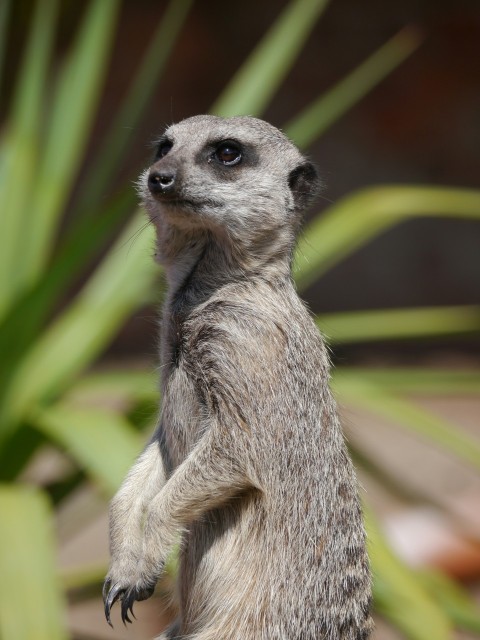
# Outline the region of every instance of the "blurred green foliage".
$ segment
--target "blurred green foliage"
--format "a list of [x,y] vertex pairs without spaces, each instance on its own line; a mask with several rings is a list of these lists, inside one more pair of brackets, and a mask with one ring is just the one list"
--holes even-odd
[[[141,448],[158,400],[151,373],[120,370],[113,373],[91,373],[91,367],[131,313],[150,300],[157,276],[151,260],[152,232],[140,211],[131,216],[134,195],[128,189],[107,199],[119,156],[125,150],[159,79],[193,0],[170,0],[129,89],[79,184],[80,171],[92,130],[108,65],[119,6],[118,0],[90,1],[60,69],[54,71],[52,52],[59,12],[58,0],[38,0],[0,141],[0,183],[2,223],[0,238],[0,384],[0,514],[0,575],[0,636],[8,640],[68,638],[64,612],[66,600],[63,590],[99,584],[106,567],[95,567],[59,578],[55,565],[55,544],[51,525],[57,501],[67,501],[81,483],[94,483],[106,504]],[[414,215],[480,218],[480,191],[394,185],[365,189],[334,204],[308,225],[298,247],[295,272],[300,290],[309,285],[339,261],[388,228]],[[453,625],[480,632],[480,618],[468,596],[445,576],[419,575],[393,555],[368,507],[367,512],[377,609],[411,640],[450,639]],[[444,448],[476,467],[480,466],[480,446],[451,424],[410,403],[405,394],[413,388],[441,394],[479,392],[480,380],[478,373],[395,369],[378,372],[345,366],[336,370],[333,385],[343,401],[358,403]],[[328,1],[324,0],[292,0],[213,105],[212,112],[221,115],[244,113],[261,115],[283,81]],[[372,310],[319,317],[319,327],[325,327],[331,344],[384,338],[401,339],[479,331],[480,308]],[[304,149],[416,49],[419,43],[416,32],[405,29],[285,126],[286,132]],[[44,447],[54,447],[71,462],[64,474],[39,490],[25,485],[21,474]],[[87,273],[119,226],[124,228],[75,297],[68,304],[59,304],[80,275]],[[9,15],[9,1],[0,5],[0,43],[4,44]],[[0,50],[0,73],[6,63]],[[65,224],[66,209],[74,211]]]

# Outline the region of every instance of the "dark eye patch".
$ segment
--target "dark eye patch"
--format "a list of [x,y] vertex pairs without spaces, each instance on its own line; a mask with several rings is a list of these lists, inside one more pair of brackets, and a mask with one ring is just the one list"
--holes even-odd
[[162,158],[166,155],[167,155],[173,146],[173,143],[169,140],[168,139],[164,139],[159,142],[155,153],[155,160],[158,160]]

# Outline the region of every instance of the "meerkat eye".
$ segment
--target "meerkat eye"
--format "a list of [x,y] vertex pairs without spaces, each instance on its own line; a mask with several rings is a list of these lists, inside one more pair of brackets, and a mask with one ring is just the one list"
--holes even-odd
[[241,161],[242,157],[241,151],[239,147],[236,143],[229,141],[224,141],[218,146],[213,155],[216,160],[222,164],[226,166],[232,166],[237,164]]
[[168,141],[164,141],[159,144],[159,145],[156,152],[155,159],[157,160],[164,157],[171,149],[173,145],[172,142]]

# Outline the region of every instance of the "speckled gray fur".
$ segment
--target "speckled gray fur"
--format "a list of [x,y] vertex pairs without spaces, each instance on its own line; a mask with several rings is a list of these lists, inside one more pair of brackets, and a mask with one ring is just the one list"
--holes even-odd
[[[111,565],[105,586],[106,616],[117,599],[122,602],[122,617],[127,620],[134,601],[149,597],[175,542],[181,537],[178,589],[180,616],[174,626],[159,638],[202,640],[367,640],[372,628],[370,575],[355,475],[346,450],[329,384],[329,359],[320,334],[296,292],[291,275],[292,254],[301,214],[319,187],[314,168],[279,130],[256,118],[196,116],[169,127],[161,140],[171,147],[138,180],[142,200],[157,231],[159,261],[164,265],[169,288],[161,323],[162,406],[157,431],[112,501],[110,515]],[[218,161],[216,149],[226,139],[241,151],[241,161],[231,166]],[[155,193],[148,185],[156,174],[174,176],[175,186],[166,193]]]

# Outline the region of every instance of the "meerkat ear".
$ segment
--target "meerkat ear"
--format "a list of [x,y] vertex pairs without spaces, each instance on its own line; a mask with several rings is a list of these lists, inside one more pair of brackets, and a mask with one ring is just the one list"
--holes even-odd
[[307,208],[312,202],[319,192],[321,187],[321,182],[315,167],[311,162],[305,161],[290,172],[288,182],[294,198],[295,206],[296,211],[301,211]]

